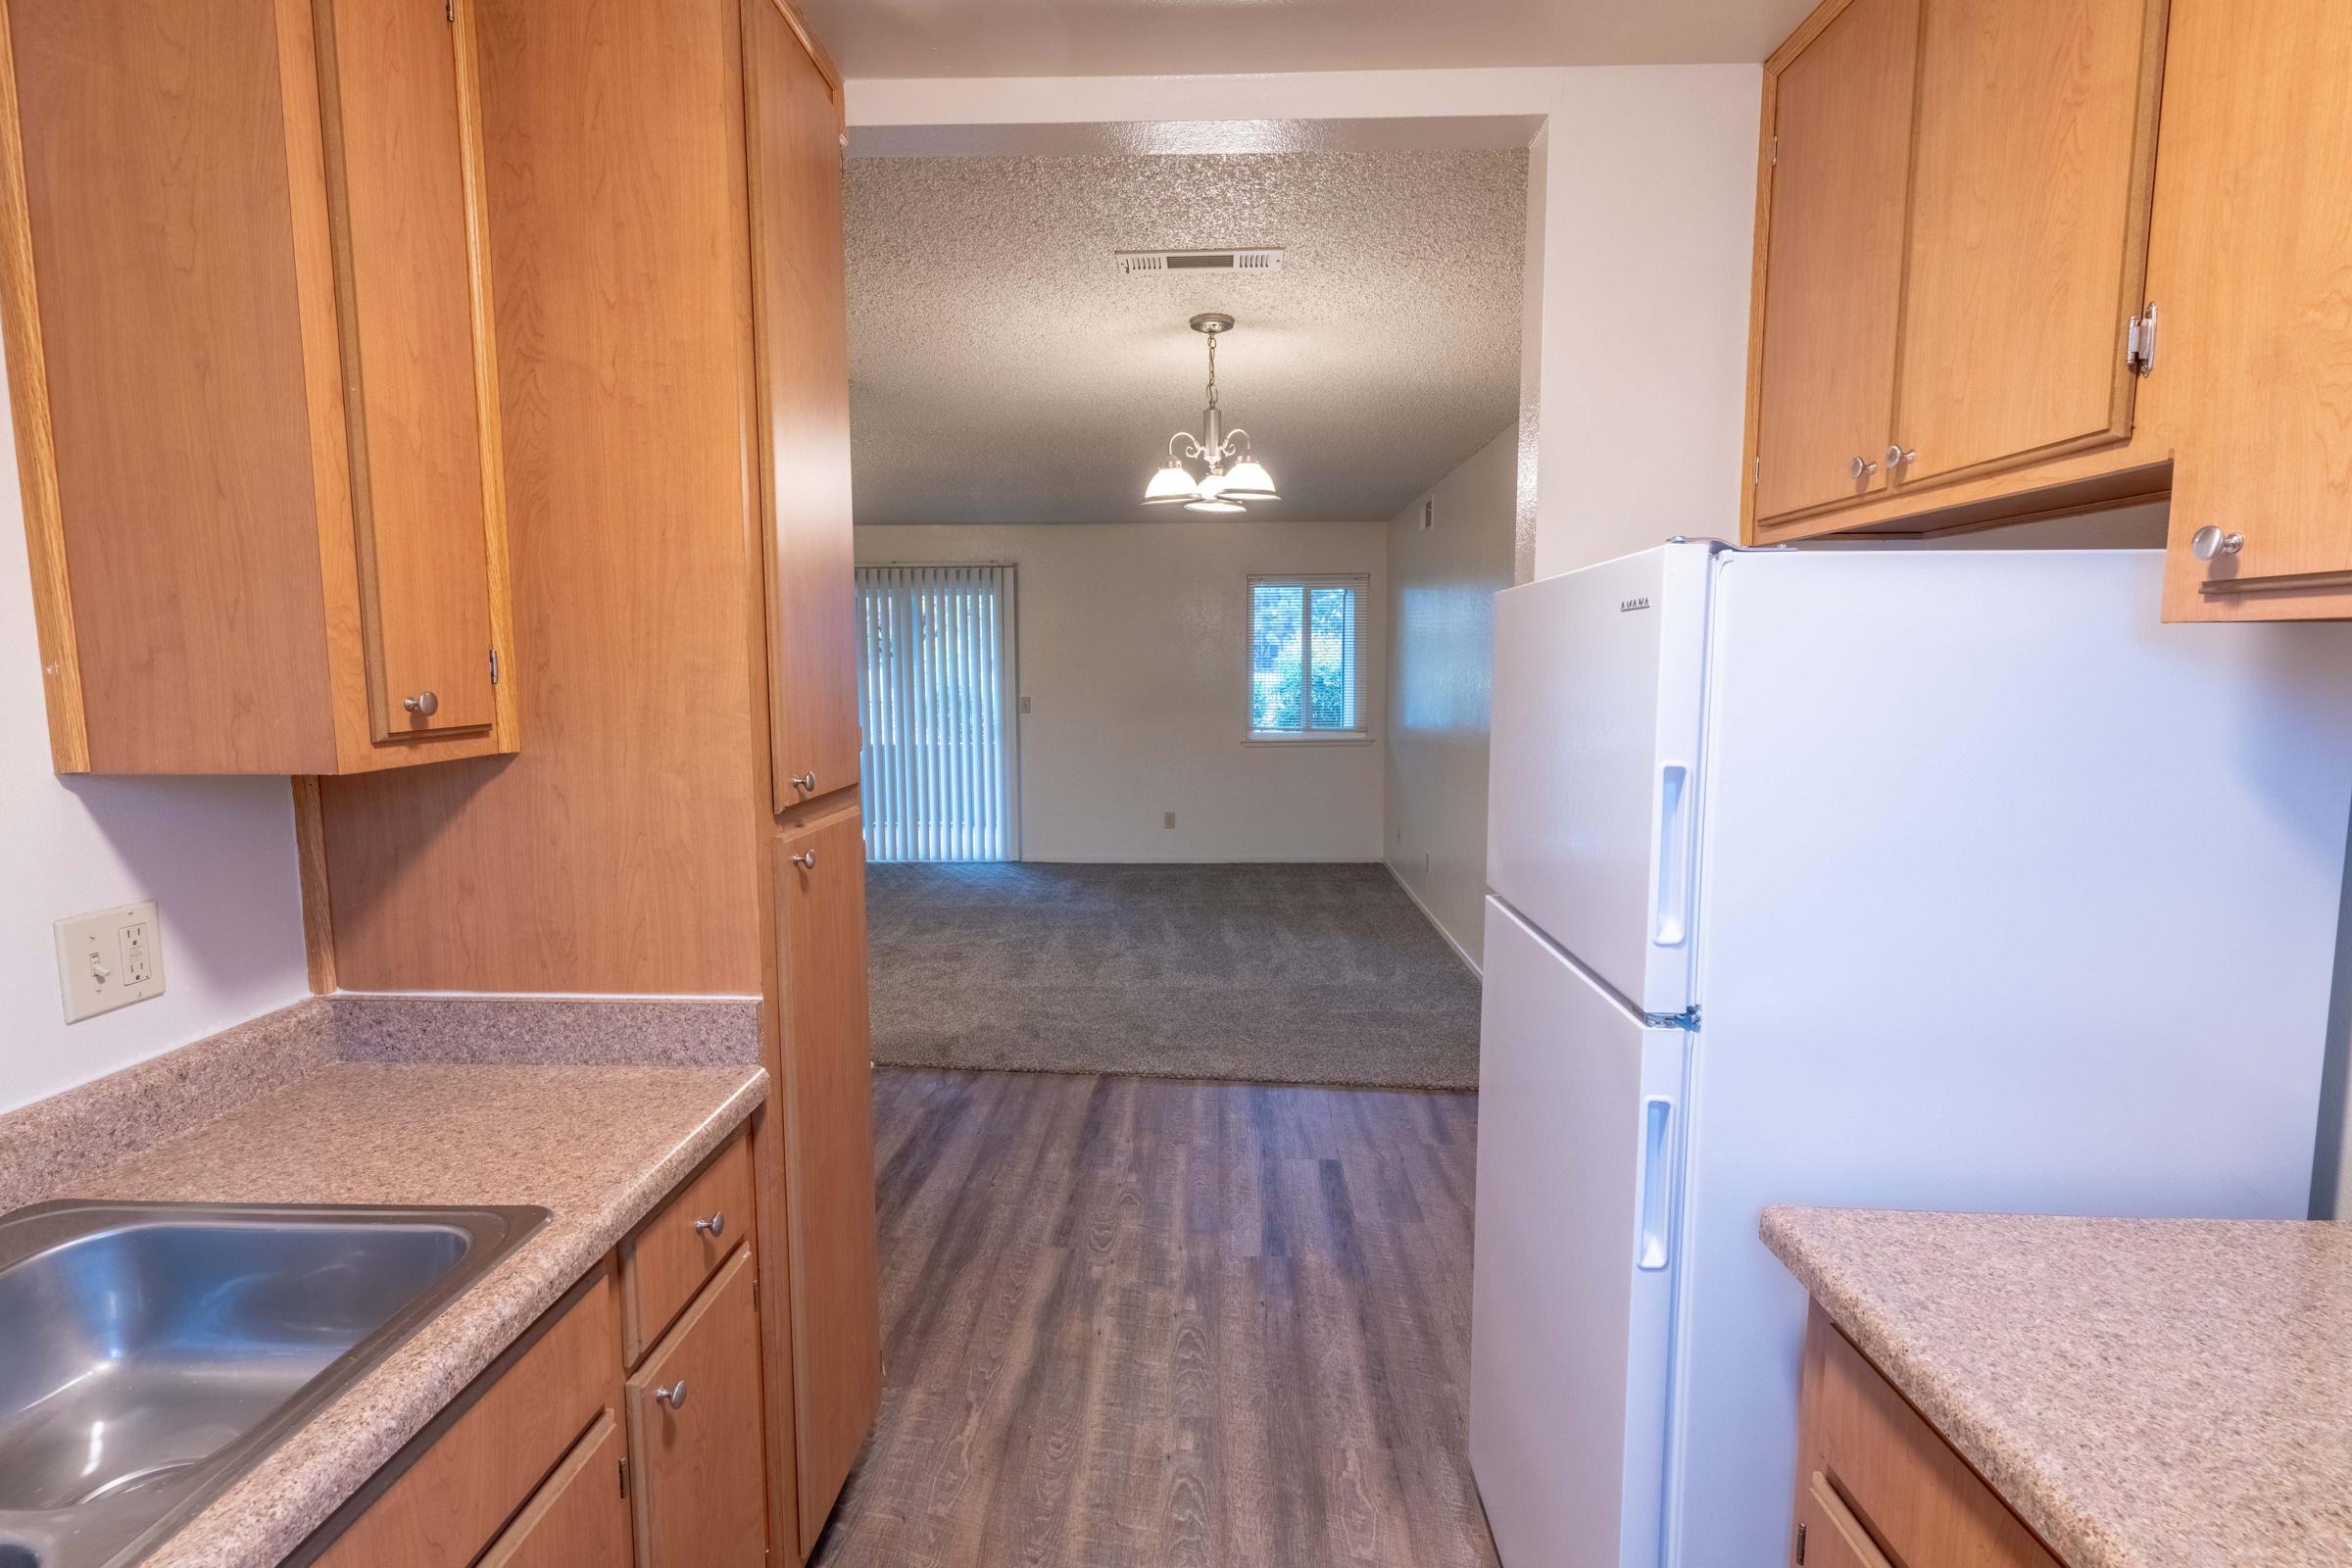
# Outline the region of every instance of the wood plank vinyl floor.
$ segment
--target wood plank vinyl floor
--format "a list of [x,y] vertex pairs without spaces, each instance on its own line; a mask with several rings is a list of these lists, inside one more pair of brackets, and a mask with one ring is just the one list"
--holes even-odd
[[882,1070],[875,1076],[887,1390],[877,1428],[812,1561],[824,1568],[1319,1568],[1325,1564],[1489,1568],[1495,1563],[1467,1466],[1466,1416],[1475,1099],[1467,1095],[1296,1088],[1110,1077]]

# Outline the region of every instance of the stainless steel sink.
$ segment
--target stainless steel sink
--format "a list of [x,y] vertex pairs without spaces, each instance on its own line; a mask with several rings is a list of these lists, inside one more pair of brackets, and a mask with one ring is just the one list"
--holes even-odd
[[545,1208],[217,1205],[52,1202],[0,1217],[0,1568],[116,1568],[135,1561],[514,1249],[549,1216]]

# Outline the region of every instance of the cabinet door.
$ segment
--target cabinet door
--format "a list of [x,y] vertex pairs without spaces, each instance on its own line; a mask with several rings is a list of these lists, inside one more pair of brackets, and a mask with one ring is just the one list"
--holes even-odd
[[767,1553],[760,1327],[752,1253],[742,1248],[624,1388],[634,1477],[636,1568],[761,1568]]
[[834,90],[774,0],[740,0],[743,29],[763,501],[769,541],[768,643],[774,797],[777,809],[858,783],[860,759],[851,508],[845,272],[841,185],[841,118]]
[[2125,361],[2129,323],[2142,304],[2165,0],[1937,0],[1923,15],[1914,169],[1894,442],[1913,457],[1896,465],[1897,485],[1994,467],[2129,435],[2134,378]]
[[800,1493],[805,1550],[811,1545],[875,1417],[881,1389],[877,1250],[872,1143],[863,840],[860,815],[854,808],[777,838],[774,876],[781,977],[782,1102],[784,1108]]
[[318,0],[318,47],[335,237],[354,508],[371,727],[374,738],[487,726],[493,721],[488,529],[495,463],[485,464],[487,288],[477,286],[479,117],[472,95],[469,17],[421,0]]
[[[2157,372],[2183,415],[2172,506],[2167,618],[2343,616],[2352,585],[2352,320],[2345,312],[2347,236],[2352,234],[2352,181],[2345,178],[2340,154],[2352,141],[2352,14],[2337,0],[2232,0],[2227,5],[2182,5],[2173,24],[2165,91],[2165,143],[2151,278],[2164,312]],[[2238,535],[2239,549],[2197,560],[2190,547],[2197,529]]]
[[612,1411],[604,1412],[504,1534],[492,1544],[475,1568],[631,1568],[630,1518],[624,1498],[621,1467],[626,1441]]
[[1891,417],[1920,0],[1853,0],[1774,75],[1765,266],[1757,384],[1755,515],[1765,520],[1883,490],[1888,479],[1884,454]]
[[1824,1474],[1815,1470],[1800,1488],[1795,1508],[1797,1529],[1795,1562],[1803,1568],[1893,1568]]

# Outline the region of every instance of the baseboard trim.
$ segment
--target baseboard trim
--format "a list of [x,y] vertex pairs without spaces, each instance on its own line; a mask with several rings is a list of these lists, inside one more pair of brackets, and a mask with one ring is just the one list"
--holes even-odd
[[1396,864],[1384,858],[1381,862],[1416,908],[1469,971],[1483,983],[1483,971],[1480,965],[1438,918],[1409,883]]

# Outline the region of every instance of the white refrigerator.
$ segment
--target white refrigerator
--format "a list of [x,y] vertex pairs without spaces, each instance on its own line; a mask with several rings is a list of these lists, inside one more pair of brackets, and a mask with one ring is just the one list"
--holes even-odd
[[2159,624],[2160,556],[2149,552],[1743,551],[1679,543],[1502,593],[1496,607],[1473,1306],[1470,1458],[1505,1568],[1761,1568],[1788,1561],[1803,1293],[1756,1237],[1768,1202],[2113,1214],[2303,1217],[2308,1207],[2352,787],[2352,626]]

